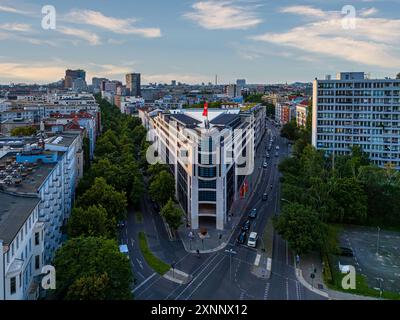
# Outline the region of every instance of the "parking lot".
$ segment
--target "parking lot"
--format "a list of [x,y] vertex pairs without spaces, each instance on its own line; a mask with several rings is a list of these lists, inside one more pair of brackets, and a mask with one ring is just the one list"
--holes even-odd
[[378,242],[378,229],[366,227],[346,227],[343,231],[340,237],[340,245],[352,249],[354,253],[354,257],[340,257],[341,264],[350,264],[355,266],[358,272],[366,276],[368,283],[371,288],[378,288],[382,285],[383,290],[400,293],[400,233],[380,230]]

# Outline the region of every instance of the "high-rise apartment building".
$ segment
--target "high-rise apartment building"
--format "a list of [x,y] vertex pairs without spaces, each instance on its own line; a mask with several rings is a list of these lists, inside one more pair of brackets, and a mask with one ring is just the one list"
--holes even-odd
[[64,84],[64,88],[68,89],[72,89],[74,86],[74,82],[79,79],[81,80],[78,82],[82,82],[82,79],[86,84],[86,72],[83,70],[72,70],[68,69],[67,71],[66,69]]
[[126,77],[126,85],[128,92],[131,96],[140,97],[141,95],[141,74],[139,73],[134,73],[130,74],[127,74]]
[[315,80],[313,84],[313,125],[312,144],[318,149],[323,150],[330,154],[348,154],[352,146],[360,146],[369,156],[371,161],[380,166],[391,164],[400,170],[400,79],[396,80],[388,78],[382,79],[368,79],[363,72],[344,72],[339,73],[336,80]]

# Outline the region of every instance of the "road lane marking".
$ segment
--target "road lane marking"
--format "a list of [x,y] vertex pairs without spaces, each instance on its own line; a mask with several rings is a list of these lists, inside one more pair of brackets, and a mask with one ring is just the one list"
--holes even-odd
[[223,257],[212,269],[202,280],[195,288],[185,300],[189,300],[194,293],[197,292],[197,291],[209,277],[214,271],[221,263],[226,257],[227,256],[223,256]]
[[259,254],[257,254],[254,264],[254,265],[258,267],[260,263],[261,257],[261,255]]
[[269,258],[267,260],[267,271],[271,271],[272,264],[272,260],[273,259]]
[[183,295],[185,291],[187,291],[190,287],[200,276],[203,272],[207,271],[207,267],[211,265],[214,261],[215,259],[219,257],[219,254],[217,254],[213,256],[212,257],[208,262],[209,263],[205,263],[199,267],[196,271],[200,269],[202,269],[197,275],[184,289],[175,299],[176,300],[177,300]]
[[287,299],[285,300],[289,300],[289,286],[288,279],[286,279],[286,295]]
[[145,280],[138,286],[131,292],[134,293],[149,281],[155,276],[158,274],[156,273],[154,273]]
[[269,281],[266,285],[264,295],[264,300],[268,300],[270,285]]
[[139,265],[142,270],[144,269],[143,266],[142,261],[140,261],[137,257],[136,260],[137,261]]

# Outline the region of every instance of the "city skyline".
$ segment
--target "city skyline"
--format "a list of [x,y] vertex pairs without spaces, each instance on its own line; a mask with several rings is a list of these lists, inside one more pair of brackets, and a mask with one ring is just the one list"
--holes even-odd
[[115,1],[113,5],[86,0],[84,5],[76,1],[49,3],[56,8],[56,30],[44,30],[41,26],[43,16],[42,7],[30,1],[0,1],[0,39],[4,45],[0,59],[0,83],[34,83],[43,84],[60,80],[66,69],[86,69],[88,79],[97,76],[123,81],[126,73],[141,72],[144,85],[153,82],[169,83],[173,80],[193,84],[213,82],[217,73],[220,83],[234,83],[237,78],[246,78],[248,83],[261,83],[310,82],[316,77],[323,78],[326,73],[335,74],[337,70],[356,71],[367,71],[373,78],[394,77],[400,69],[400,50],[394,46],[400,39],[400,21],[398,14],[399,1],[352,1],[357,17],[355,28],[351,25],[343,27],[342,7],[349,4],[343,1],[331,1],[327,4],[319,0],[299,1],[243,1],[239,0],[219,1],[152,1],[145,3]]

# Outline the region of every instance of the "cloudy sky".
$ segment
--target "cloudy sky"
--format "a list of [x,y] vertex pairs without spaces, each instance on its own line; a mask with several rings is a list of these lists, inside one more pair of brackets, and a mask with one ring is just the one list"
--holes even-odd
[[[87,70],[88,77],[101,76],[122,80],[125,72],[142,72],[144,82],[169,82],[173,79],[183,82],[194,83],[214,81],[215,74],[219,75],[220,82],[229,83],[238,78],[245,78],[252,83],[272,83],[306,81],[339,71],[367,71],[374,77],[394,76],[400,69],[400,0],[307,0],[303,1],[275,0],[111,0],[50,0],[46,1],[56,9],[56,28],[48,30],[42,29],[42,4],[33,0],[0,0],[0,83],[19,82],[44,83],[61,79],[66,68],[82,68]],[[355,10],[356,19],[351,19],[351,8],[342,8],[350,4]]]

